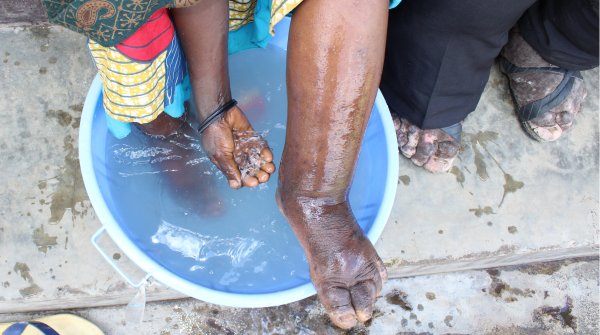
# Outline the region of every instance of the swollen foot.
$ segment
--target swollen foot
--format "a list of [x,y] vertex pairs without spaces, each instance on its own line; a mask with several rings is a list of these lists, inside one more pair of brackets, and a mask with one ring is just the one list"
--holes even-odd
[[215,181],[211,174],[207,174],[211,167],[209,162],[202,162],[197,165],[188,165],[189,161],[193,160],[196,156],[195,150],[190,150],[185,148],[191,147],[189,141],[190,136],[186,136],[184,132],[186,129],[190,134],[193,130],[186,125],[177,132],[163,139],[164,147],[169,148],[172,159],[165,160],[160,163],[162,170],[166,172],[169,179],[169,185],[170,191],[180,206],[185,208],[201,216],[214,217],[222,215],[224,211],[224,203],[220,197]]
[[[399,148],[403,155],[411,160],[415,165],[420,166],[432,173],[445,172],[449,171],[452,167],[454,161],[458,154],[460,146],[460,123],[455,127],[449,128],[448,132],[441,129],[429,129],[423,130],[404,119],[393,115],[394,124],[396,131]],[[453,135],[449,134],[450,130],[454,131]]]
[[509,87],[512,94],[519,120],[524,130],[534,139],[540,141],[553,141],[558,139],[565,131],[571,127],[576,116],[581,109],[582,104],[587,94],[581,75],[578,71],[570,71],[551,64],[546,61],[524,40],[518,32],[512,31],[510,37],[509,42],[502,51],[500,62],[501,69],[509,79]]
[[371,318],[375,302],[381,290],[383,282],[387,279],[387,273],[384,265],[371,243],[365,236],[354,217],[347,202],[332,204],[320,199],[302,199],[288,203],[280,203],[296,235],[303,247],[309,264],[311,277],[319,298],[326,310],[332,322],[340,328],[348,329],[354,326],[359,322],[365,322]]

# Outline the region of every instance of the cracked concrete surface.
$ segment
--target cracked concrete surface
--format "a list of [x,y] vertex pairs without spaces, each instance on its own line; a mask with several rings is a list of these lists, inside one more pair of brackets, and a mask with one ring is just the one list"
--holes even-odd
[[[584,72],[590,94],[572,132],[559,142],[542,144],[531,141],[519,128],[506,87],[506,80],[494,69],[477,110],[465,121],[461,153],[451,174],[430,175],[402,158],[398,191],[390,220],[377,246],[393,277],[410,277],[391,280],[385,287],[374,321],[367,327],[355,329],[352,334],[458,333],[463,334],[569,334],[597,334],[598,264],[596,259],[547,263],[551,260],[598,254],[598,70]],[[100,226],[83,187],[77,156],[78,128],[82,104],[94,74],[82,37],[57,27],[36,26],[30,27],[0,27],[0,99],[4,124],[0,141],[0,153],[4,159],[0,166],[0,215],[0,314],[0,320],[28,319],[40,313],[22,313],[36,310],[45,315],[59,309],[80,307],[73,311],[98,323],[109,334],[121,334],[131,326],[146,334],[281,334],[285,333],[332,334],[342,333],[330,326],[315,298],[277,308],[244,310],[221,308],[190,299],[149,303],[143,325],[124,324],[125,307],[88,307],[125,304],[136,294],[106,264],[89,243],[89,238]],[[183,295],[157,284],[148,288],[148,300],[180,299]],[[538,266],[480,271],[472,270],[533,262],[547,261]],[[127,265],[127,255],[109,246],[109,251],[120,264]],[[461,270],[450,274],[435,274]]]
[[[321,306],[314,297],[279,307],[256,309],[244,309],[226,308],[189,299],[147,304],[144,321],[140,323],[128,321],[126,306],[67,311],[92,320],[108,334],[129,334],[136,333],[152,335],[239,334],[352,334],[356,335],[405,334],[476,334],[503,335],[564,334],[598,334],[598,260],[588,258],[495,269],[416,277],[390,280],[385,286],[375,310],[373,320],[367,324],[346,332],[333,327],[326,317]],[[0,321],[35,318],[47,313],[0,315]]]

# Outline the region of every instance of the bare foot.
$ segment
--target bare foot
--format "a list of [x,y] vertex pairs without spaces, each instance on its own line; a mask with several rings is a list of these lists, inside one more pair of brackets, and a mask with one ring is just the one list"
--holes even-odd
[[291,203],[280,202],[280,207],[286,209],[284,212],[303,247],[309,264],[311,277],[319,298],[333,323],[340,328],[349,329],[356,325],[357,321],[364,322],[371,318],[375,302],[387,277],[386,269],[370,241],[366,237],[357,223],[347,202],[334,204],[327,200],[305,199]]
[[[580,112],[582,104],[587,94],[582,78],[578,71],[568,71],[545,61],[521,36],[517,31],[511,31],[509,42],[502,51],[501,69],[507,76],[509,80],[509,85],[521,124],[526,132],[533,138],[539,141],[553,141],[558,139],[565,131],[571,127],[576,116]],[[547,98],[554,94],[558,95],[552,99]]]
[[576,80],[573,85],[571,92],[562,103],[536,118],[529,121],[525,121],[527,124],[526,128],[528,128],[535,133],[534,138],[540,141],[554,141],[561,137],[566,131],[572,127],[574,119],[581,109],[581,106],[587,95],[587,92],[583,84],[582,80]]
[[195,130],[188,125],[183,118],[173,118],[163,113],[152,122],[145,124],[136,124],[141,130],[151,137],[151,141],[161,142],[155,145],[168,150],[169,156],[159,162],[161,171],[165,171],[168,181],[168,189],[176,200],[181,206],[194,211],[199,215],[212,217],[221,215],[224,210],[223,202],[219,196],[215,183],[211,175],[204,173],[210,170],[209,162],[188,166],[187,162],[193,159],[197,153],[192,147],[190,139],[197,135]]
[[163,138],[163,147],[167,147],[171,150],[170,155],[177,158],[165,160],[160,163],[163,171],[167,171],[166,173],[169,178],[169,189],[173,196],[181,207],[188,209],[201,216],[214,217],[224,214],[224,202],[220,196],[218,189],[212,174],[207,174],[211,169],[210,165],[211,163],[207,161],[192,165],[187,165],[190,161],[197,157],[197,151],[190,149],[190,135],[196,136],[195,131],[186,124],[177,132],[166,138]]
[[403,118],[393,115],[394,124],[397,136],[399,148],[403,155],[411,160],[415,165],[420,166],[433,173],[442,172],[446,172],[451,169],[454,160],[458,154],[460,145],[459,141],[441,129],[429,129],[423,130]]

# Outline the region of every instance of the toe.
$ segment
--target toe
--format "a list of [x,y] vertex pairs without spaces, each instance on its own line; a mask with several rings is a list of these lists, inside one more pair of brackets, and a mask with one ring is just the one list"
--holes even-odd
[[416,149],[415,153],[411,159],[416,165],[420,166],[424,165],[435,152],[436,150],[436,145],[430,142],[420,141]]
[[543,127],[551,127],[555,125],[556,123],[555,117],[555,113],[549,112],[547,112],[529,121],[527,121],[536,126]]
[[448,159],[452,159],[457,156],[459,150],[459,146],[457,142],[455,141],[444,141],[438,143],[438,149],[437,156],[441,158]]
[[456,157],[448,158],[443,158],[435,156],[432,156],[423,166],[426,170],[432,173],[438,173],[447,172],[452,168],[454,159]]
[[543,140],[546,141],[554,141],[558,139],[562,134],[562,130],[561,127],[555,124],[555,125],[547,127],[531,125],[530,123],[532,130]]
[[564,130],[570,127],[571,126],[574,119],[574,114],[570,112],[566,111],[562,111],[556,115],[556,121],[559,126]]
[[416,152],[416,147],[414,147],[407,145],[405,145],[400,147],[401,152],[404,156],[408,158],[412,158]]
[[343,329],[349,329],[355,326],[357,322],[357,317],[351,302],[350,292],[346,288],[338,287],[331,287],[321,291],[319,295],[321,302],[325,308],[332,322],[337,326]]
[[[376,262],[376,265],[379,273],[381,285],[383,282],[387,281],[388,277],[387,270],[382,260],[378,258]],[[381,291],[381,287],[379,287],[377,294]]]
[[405,147],[408,142],[407,134],[403,132],[398,132],[396,133],[397,137],[398,145],[400,148]]
[[407,129],[407,140],[408,140],[406,145],[413,147],[415,147],[418,145],[421,131],[419,128],[413,125],[410,125]]
[[[376,300],[377,294],[377,288],[375,284],[372,280],[362,282],[356,285],[351,288],[351,294],[352,304],[354,307],[358,321],[364,322],[370,319],[372,315],[374,306]],[[379,278],[376,279],[379,281]]]

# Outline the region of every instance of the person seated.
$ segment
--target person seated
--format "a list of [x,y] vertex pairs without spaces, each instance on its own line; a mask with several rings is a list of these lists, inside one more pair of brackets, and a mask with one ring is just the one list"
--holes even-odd
[[[371,318],[375,302],[387,277],[385,266],[358,224],[350,208],[347,197],[360,146],[374,102],[382,71],[389,2],[380,0],[351,1],[305,0],[263,0],[242,2],[214,0],[136,1],[115,0],[87,1],[45,1],[51,21],[89,35],[91,51],[100,72],[105,89],[104,103],[112,132],[124,137],[133,123],[149,135],[169,137],[185,126],[181,103],[187,98],[186,82],[188,77],[197,109],[202,145],[212,162],[223,172],[232,188],[251,187],[268,181],[275,168],[270,150],[263,140],[237,141],[239,137],[254,136],[251,125],[231,97],[227,60],[228,46],[264,46],[274,25],[294,9],[289,36],[287,59],[288,119],[285,145],[280,167],[277,201],[305,251],[312,280],[320,300],[334,324],[345,329]],[[163,7],[170,7],[174,25],[167,21],[168,13]],[[252,159],[249,155],[260,155],[260,159]],[[240,170],[251,171],[243,177]],[[246,163],[259,161],[248,168]]]
[[557,140],[572,126],[586,96],[586,91],[580,71],[598,67],[598,0],[554,0],[504,1],[496,0],[451,2],[439,0],[424,2],[416,0],[405,0],[390,14],[385,62],[381,85],[382,92],[394,116],[400,151],[415,164],[433,172],[445,172],[450,170],[459,151],[463,121],[477,106],[495,60],[499,56],[500,69],[507,77],[518,120],[527,135],[540,142]]

